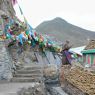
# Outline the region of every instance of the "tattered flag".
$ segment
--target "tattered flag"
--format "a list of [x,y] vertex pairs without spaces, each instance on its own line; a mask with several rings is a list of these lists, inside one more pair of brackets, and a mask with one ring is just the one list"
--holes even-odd
[[17,2],[17,0],[12,0],[12,4],[15,5]]
[[19,9],[22,16],[23,14],[23,12],[20,6],[19,5]]

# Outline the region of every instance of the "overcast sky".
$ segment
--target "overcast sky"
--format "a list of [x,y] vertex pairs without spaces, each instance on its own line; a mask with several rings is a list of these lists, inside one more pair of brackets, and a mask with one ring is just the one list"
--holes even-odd
[[[56,17],[60,17],[64,19],[70,23],[76,25],[85,29],[95,31],[95,0],[18,0],[18,2],[23,11],[24,14],[28,21],[32,26],[34,28],[42,22],[48,20],[54,19]],[[17,5],[15,5],[15,9],[17,14],[17,17],[18,15],[20,19],[21,18],[23,17],[21,16]]]

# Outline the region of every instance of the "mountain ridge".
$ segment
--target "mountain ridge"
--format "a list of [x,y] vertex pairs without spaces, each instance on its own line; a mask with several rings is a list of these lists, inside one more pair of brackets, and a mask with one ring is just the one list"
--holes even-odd
[[64,43],[65,40],[69,40],[73,45],[74,43],[74,47],[85,45],[87,44],[87,40],[90,39],[94,39],[95,35],[95,32],[94,31],[90,31],[79,27],[75,25],[71,24],[65,20],[59,17],[54,18],[53,20],[45,21],[40,24],[35,28],[38,33],[47,34],[53,35],[55,38]]

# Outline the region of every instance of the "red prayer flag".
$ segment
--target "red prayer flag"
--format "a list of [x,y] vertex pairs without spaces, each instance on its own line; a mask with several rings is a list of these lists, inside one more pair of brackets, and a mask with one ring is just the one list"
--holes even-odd
[[12,4],[15,5],[17,2],[17,0],[12,0]]
[[90,64],[90,56],[88,56],[88,64]]

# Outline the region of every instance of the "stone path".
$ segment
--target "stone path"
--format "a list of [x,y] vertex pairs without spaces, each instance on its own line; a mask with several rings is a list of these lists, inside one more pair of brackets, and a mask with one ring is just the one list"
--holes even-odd
[[42,66],[40,65],[35,65],[33,64],[28,67],[28,65],[26,68],[26,66],[21,69],[16,71],[14,75],[14,76],[11,81],[14,82],[42,82],[43,76]]
[[24,65],[22,69],[16,71],[13,78],[12,78],[10,82],[4,82],[6,83],[2,82],[0,84],[0,95],[17,95],[17,92],[22,89],[24,88],[25,89],[31,88],[37,85],[40,85],[42,91],[41,92],[43,91],[44,94],[44,88],[43,79],[42,66],[37,64],[38,65],[32,64],[27,64],[29,65]]
[[9,83],[1,83],[0,86],[0,95],[17,95],[17,92],[21,90],[23,88],[33,87],[33,86],[37,84],[33,83],[13,83],[7,82]]
[[[17,54],[17,48],[12,48],[14,49],[10,49],[13,54],[12,53],[13,58],[16,58],[16,61],[18,61],[22,64],[23,63],[22,67],[20,69],[16,69],[15,74],[14,72],[13,78],[9,81],[1,81],[0,84],[0,95],[33,95],[31,94],[36,95],[46,95],[46,90],[45,87],[44,83],[43,70],[43,64],[49,64],[48,61],[50,61],[50,63],[53,63],[52,58],[54,56],[50,57],[51,59],[46,60],[48,59],[46,58],[41,56],[39,52],[35,52],[36,57],[38,62],[33,62],[32,59],[32,55],[34,58],[34,54],[32,50],[32,52],[27,52],[23,54],[23,52],[19,57]],[[5,73],[3,75],[3,79],[5,74],[12,75],[11,68],[12,68],[12,64],[9,62],[11,62],[10,59],[12,58],[9,58],[8,53],[6,49],[3,45],[0,44],[1,45],[0,47],[2,50],[2,55],[0,60],[1,60],[5,62],[4,64],[7,63],[8,68],[4,71],[4,70],[1,72]],[[1,65],[0,66],[4,66],[5,69],[5,65]],[[18,56],[20,60],[17,60],[18,58]],[[47,95],[50,95],[49,92]],[[47,56],[51,56],[51,52],[50,55]],[[57,94],[53,94],[51,95],[55,95]],[[4,59],[5,57],[6,59],[6,60]],[[8,70],[8,72],[5,71]],[[32,89],[36,88],[35,89],[35,90]],[[20,94],[17,93],[20,92]],[[63,95],[65,95],[64,92]],[[9,75],[8,77],[10,78]],[[3,44],[3,42],[1,43]],[[8,65],[9,63],[9,67]],[[23,61],[20,61],[21,60]],[[36,93],[37,92],[39,93]],[[36,94],[33,94],[34,93]]]

